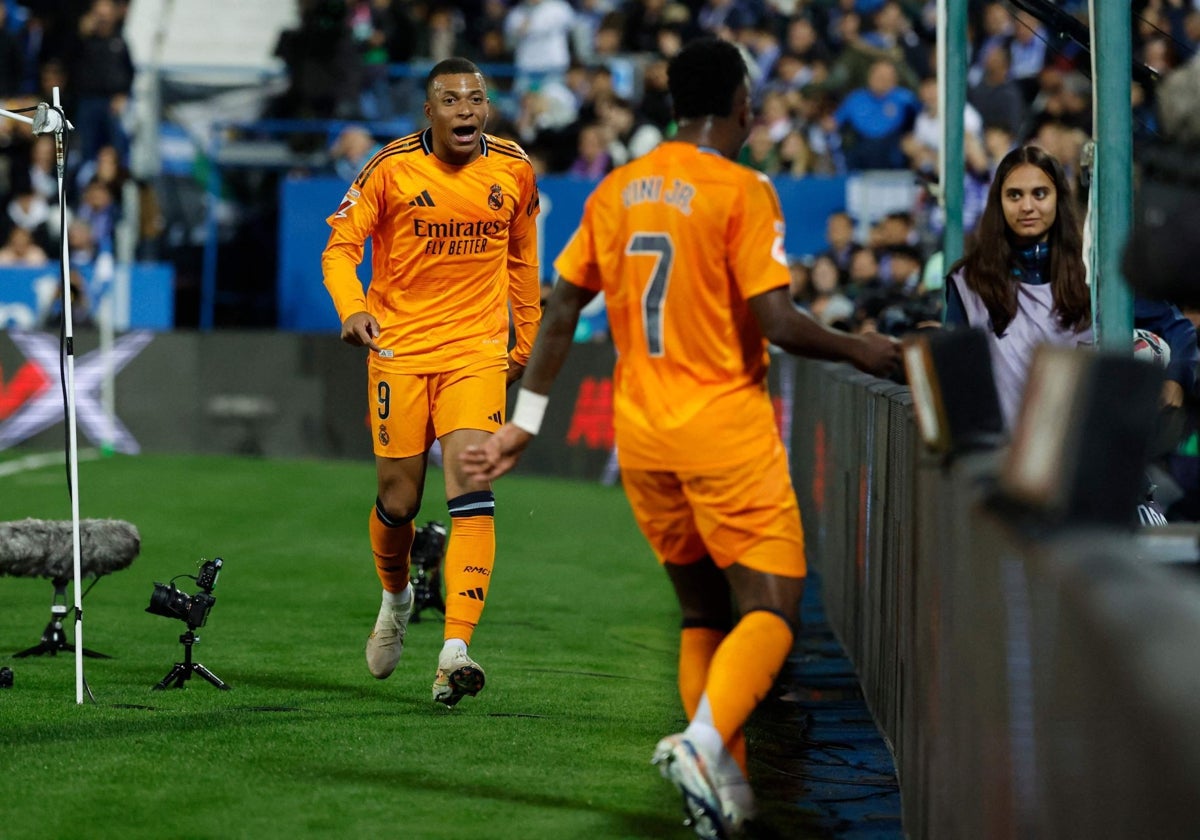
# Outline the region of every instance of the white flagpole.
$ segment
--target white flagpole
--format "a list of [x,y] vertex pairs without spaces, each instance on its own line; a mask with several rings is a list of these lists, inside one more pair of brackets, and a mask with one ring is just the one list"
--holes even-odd
[[[72,522],[75,624],[74,643],[75,647],[76,703],[82,705],[85,685],[83,664],[84,648],[82,616],[82,577],[77,433],[74,376],[74,347],[69,250],[67,229],[60,230],[63,309],[63,324],[66,362],[65,383],[67,407],[69,484]],[[69,125],[63,117],[55,133],[59,208],[65,207],[65,157],[63,136]],[[60,92],[57,86],[52,89],[53,108],[62,116]]]

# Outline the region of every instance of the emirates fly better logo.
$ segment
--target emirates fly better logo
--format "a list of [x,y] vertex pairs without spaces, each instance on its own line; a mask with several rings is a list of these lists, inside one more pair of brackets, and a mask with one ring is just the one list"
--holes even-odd
[[[60,422],[65,422],[58,337],[42,333],[14,330],[7,335],[28,360],[8,382],[0,376],[0,449],[9,448]],[[106,411],[99,401],[100,390],[108,363],[99,349],[75,360],[74,372],[76,419],[79,427],[96,446],[110,439],[115,450],[125,454],[135,454],[141,450],[138,442],[120,420]],[[139,331],[126,334],[116,340],[111,350],[111,368],[114,375],[131,361],[153,338],[153,332]]]

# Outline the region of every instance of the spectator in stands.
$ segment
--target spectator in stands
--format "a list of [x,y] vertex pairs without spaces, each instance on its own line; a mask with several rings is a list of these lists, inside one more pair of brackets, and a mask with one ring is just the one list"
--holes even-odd
[[[85,280],[79,271],[71,269],[69,275],[69,285],[71,297],[72,325],[77,328],[93,326],[93,321],[90,298]],[[41,328],[45,330],[58,330],[63,316],[62,295],[62,282],[55,284],[54,296],[45,310],[39,314]]]
[[[467,652],[486,600],[495,558],[494,498],[490,483],[466,474],[458,459],[465,445],[481,442],[500,425],[506,386],[521,376],[540,319],[537,220],[539,209],[535,176],[521,146],[484,134],[490,112],[486,81],[476,65],[459,57],[436,64],[427,75],[425,115],[431,125],[418,136],[395,141],[385,155],[352,184],[345,201],[327,218],[332,229],[321,260],[325,283],[342,323],[341,339],[352,346],[368,348],[368,376],[378,489],[368,528],[377,574],[383,587],[382,604],[366,648],[367,669],[378,679],[389,677],[399,662],[413,605],[409,568],[417,515],[423,494],[430,448],[436,436],[444,454],[446,499],[452,521],[443,569],[446,590],[442,647],[431,692],[432,701],[451,707],[485,687],[484,671]],[[371,239],[373,270],[367,292],[356,272]],[[515,335],[515,349],[508,351],[510,317]]]
[[[660,740],[652,760],[683,795],[686,811],[702,837],[727,837],[755,815],[754,797],[745,770],[744,723],[768,691],[792,648],[806,571],[799,511],[765,382],[768,340],[788,352],[849,361],[877,375],[893,369],[899,359],[896,343],[880,336],[856,337],[829,329],[795,309],[788,296],[789,275],[783,259],[768,254],[783,222],[771,184],[731,162],[752,125],[746,67],[739,50],[720,38],[693,41],[671,62],[670,83],[680,129],[675,139],[613,173],[592,193],[579,230],[555,263],[561,278],[554,289],[511,420],[484,443],[463,454],[464,468],[480,480],[492,480],[510,470],[539,429],[552,384],[567,356],[580,312],[600,291],[606,293],[620,372],[614,379],[618,460],[624,487],[637,520],[669,577],[682,614],[678,680],[687,729]],[[630,203],[622,199],[632,185],[658,181],[687,182],[692,191]],[[664,260],[663,242],[672,244],[675,263],[669,284],[649,283],[655,265]],[[688,317],[670,318],[673,304]],[[679,200],[687,200],[689,213],[680,213]]]
[[620,17],[622,28],[621,50],[630,53],[653,53],[659,50],[659,33],[664,29],[673,29],[690,22],[691,14],[687,7],[670,0],[628,0],[620,4]]
[[1028,110],[1020,86],[1010,77],[1010,59],[1006,42],[998,42],[989,47],[983,58],[983,74],[980,82],[970,87],[967,96],[968,101],[980,114],[985,124],[1003,126],[1016,136],[1020,136],[1025,124]]
[[753,125],[745,144],[736,156],[737,162],[747,167],[768,175],[776,175],[782,168],[782,163],[777,144],[773,140],[768,126],[760,122]]
[[764,15],[756,20],[752,25],[748,25],[736,31],[737,42],[746,52],[751,62],[751,77],[753,81],[752,94],[755,98],[756,103],[760,101],[763,86],[770,78],[782,52],[780,39],[773,25]]
[[856,13],[848,13],[841,18],[841,40],[844,44],[830,68],[828,77],[824,84],[827,89],[840,96],[861,88],[869,87],[875,65],[881,61],[890,63],[896,75],[898,84],[909,90],[915,89],[920,78],[916,71],[905,62],[904,50],[900,46],[886,47],[876,46],[865,40],[861,32],[861,16]]
[[76,100],[73,120],[80,143],[79,151],[83,161],[92,160],[103,144],[116,147],[122,161],[128,161],[129,141],[123,122],[133,84],[134,69],[129,50],[121,31],[122,23],[120,8],[113,0],[93,0],[90,10],[80,18],[77,41],[68,54],[71,58],[70,80]]
[[647,120],[665,133],[672,122],[672,117],[669,94],[667,86],[667,73],[668,59],[663,55],[654,55],[643,68],[643,88],[640,110]]
[[1011,35],[1007,43],[1011,59],[1011,76],[1021,89],[1024,98],[1027,103],[1032,103],[1038,89],[1038,79],[1045,65],[1049,38],[1048,32],[1039,20],[1024,10],[1015,12]]
[[1044,343],[1076,347],[1093,343],[1090,298],[1082,256],[1082,233],[1070,183],[1060,162],[1039,147],[1027,146],[1015,149],[999,163],[975,237],[966,255],[949,269],[945,324],[978,326],[987,332],[996,385],[1005,424],[1010,428],[1016,419],[1035,347]]
[[829,326],[849,331],[852,329],[855,309],[853,302],[844,294],[841,288],[842,283],[838,267],[829,254],[821,254],[816,257],[811,266],[810,275],[811,295],[807,307],[811,314]]
[[540,81],[529,86],[520,96],[520,105],[514,124],[521,143],[531,145],[554,145],[559,142],[568,143],[575,135],[570,129],[578,114],[573,96],[555,95],[568,90],[562,85],[544,86]]
[[49,206],[58,206],[58,180],[54,137],[47,133],[34,138],[29,150],[28,178],[34,192],[41,196]]
[[847,166],[850,170],[903,168],[906,162],[901,147],[901,139],[910,130],[920,106],[919,100],[911,90],[899,86],[895,65],[889,60],[879,60],[872,64],[866,87],[853,90],[835,111],[836,123],[842,132]]
[[832,96],[815,91],[813,96],[805,96],[802,100],[801,104],[805,136],[814,159],[814,173],[825,175],[845,175],[848,169],[842,136],[839,130],[835,113],[837,105]]
[[761,89],[763,98],[774,93],[788,94],[801,91],[807,86],[815,81],[816,77],[811,67],[796,53],[781,53],[772,70],[770,76],[764,80]]
[[1005,4],[996,0],[991,0],[983,6],[981,17],[981,31],[972,35],[974,50],[968,69],[967,87],[973,87],[981,83],[986,72],[985,66],[988,54],[995,47],[1008,45],[1013,33],[1013,20]]
[[356,124],[352,124],[343,128],[336,137],[329,150],[330,162],[335,174],[345,183],[352,182],[362,168],[371,157],[383,147],[366,127]]
[[523,90],[533,79],[562,78],[571,63],[570,39],[576,20],[575,11],[567,0],[522,0],[510,9],[504,23],[506,38],[513,51],[515,68],[517,75],[516,90]]
[[814,296],[809,262],[804,258],[797,256],[788,256],[788,268],[790,277],[789,288],[789,296],[792,302],[797,308],[807,311]]
[[[940,157],[942,129],[938,111],[938,86],[936,76],[929,76],[921,80],[917,92],[921,105],[914,121],[912,131],[902,139],[901,145],[912,169],[927,175],[937,175]],[[964,145],[973,144],[974,148],[982,149],[983,120],[978,111],[969,103],[965,103],[963,114]],[[977,168],[981,162],[977,159],[973,162]]]
[[349,8],[349,27],[362,66],[359,110],[363,118],[369,120],[387,120],[407,112],[410,92],[408,85],[399,85],[389,77],[389,65],[407,63],[415,54],[417,25],[408,3],[391,0],[353,0]]
[[90,223],[83,218],[77,217],[71,220],[68,225],[68,249],[70,265],[75,268],[82,268],[92,265],[99,253],[99,249]]
[[426,25],[416,45],[416,54],[436,63],[469,50],[463,36],[466,24],[460,11],[449,4],[439,3],[431,6],[427,14]]
[[7,238],[0,250],[0,266],[40,267],[49,264],[49,258],[46,251],[36,243],[30,230],[15,225],[9,230]]
[[605,23],[612,22],[617,5],[616,0],[578,0],[574,3],[575,9],[575,19],[571,33],[571,49],[573,57],[578,61],[591,63],[595,58],[595,44],[597,33]]
[[1064,170],[1070,182],[1078,189],[1082,172],[1081,157],[1083,147],[1087,140],[1087,134],[1082,130],[1068,125],[1058,120],[1048,120],[1040,124],[1028,143],[1038,146],[1056,158]]
[[274,54],[283,60],[288,72],[288,88],[273,104],[274,115],[285,118],[314,119],[340,118],[357,119],[361,75],[357,50],[345,21],[345,6],[343,0],[311,0],[301,4],[299,25],[295,28],[281,33]]
[[734,31],[751,27],[758,21],[758,15],[749,0],[704,0],[696,13],[696,22],[700,32],[714,36],[720,36],[732,41],[731,35]]
[[826,249],[822,253],[830,257],[838,270],[841,284],[849,281],[849,270],[853,254],[862,247],[855,239],[855,224],[848,212],[837,211],[827,216],[825,232]]
[[114,236],[120,209],[115,197],[109,185],[97,179],[93,179],[83,190],[76,212],[76,217],[89,223],[98,246],[103,251],[112,252],[114,244]]
[[926,76],[931,72],[930,51],[929,46],[915,27],[898,0],[887,0],[872,15],[870,28],[861,36],[864,43],[881,51],[884,56],[897,60],[919,76]]
[[772,141],[777,144],[794,128],[794,120],[790,109],[787,95],[780,91],[771,90],[764,92],[761,98],[759,122],[764,125]]
[[893,210],[886,213],[872,226],[869,236],[869,245],[876,250],[876,257],[882,256],[882,250],[895,246],[913,246],[919,242],[919,236],[916,229],[915,220],[912,213],[906,210]]
[[619,166],[650,151],[663,140],[663,133],[655,126],[637,115],[631,102],[621,97],[613,97],[597,104],[597,113],[608,132],[608,151],[613,166]]
[[844,287],[844,291],[851,300],[857,302],[860,298],[868,295],[883,286],[883,282],[881,278],[878,258],[872,249],[863,247],[854,251],[850,259],[847,282]]
[[51,226],[52,216],[48,202],[27,183],[19,183],[7,205],[5,231],[15,226],[29,231],[34,241],[44,250],[49,251],[53,249]]
[[883,282],[892,288],[900,289],[905,297],[915,296],[920,290],[924,261],[918,248],[908,244],[891,244],[885,248],[885,259],[880,262]]
[[834,55],[828,46],[819,36],[811,18],[803,13],[789,19],[786,29],[783,53],[794,56],[802,62],[813,77],[813,81],[821,82],[834,61]]
[[0,3],[0,98],[9,99],[27,91],[22,90],[25,59],[24,48],[18,37],[9,27],[9,9],[7,3]]
[[781,167],[780,172],[793,177],[803,177],[817,174],[818,161],[809,144],[805,134],[801,130],[792,129],[778,145],[778,153]]
[[612,169],[612,159],[608,151],[609,138],[607,129],[599,123],[593,123],[585,126],[579,131],[577,153],[567,172],[571,176],[589,179],[598,179]]
[[95,157],[83,163],[78,169],[76,175],[76,185],[79,195],[93,179],[106,185],[115,198],[119,199],[125,184],[132,177],[129,169],[122,160],[118,149],[110,144],[99,148]]

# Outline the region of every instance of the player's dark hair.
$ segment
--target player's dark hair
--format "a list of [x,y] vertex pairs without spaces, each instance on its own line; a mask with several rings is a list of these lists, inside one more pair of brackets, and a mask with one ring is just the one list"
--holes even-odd
[[482,72],[477,65],[467,59],[459,57],[451,57],[438,62],[429,72],[426,78],[425,87],[427,98],[431,95],[433,83],[437,77],[449,75],[477,74],[483,77]]
[[689,119],[709,116],[726,117],[733,113],[735,92],[747,79],[747,67],[739,49],[727,41],[709,37],[692,41],[671,59],[668,68],[668,86],[676,119]]

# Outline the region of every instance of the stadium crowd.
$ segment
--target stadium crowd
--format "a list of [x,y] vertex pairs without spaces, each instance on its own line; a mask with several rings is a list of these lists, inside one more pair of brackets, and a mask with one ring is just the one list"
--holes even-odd
[[[53,103],[53,88],[59,87],[61,106],[76,130],[66,133],[66,168],[63,181],[64,207],[60,207],[55,141],[52,134],[33,135],[30,125],[11,119],[0,120],[0,190],[5,211],[0,217],[0,265],[37,267],[56,262],[58,236],[65,225],[73,270],[92,265],[101,254],[112,253],[126,183],[132,183],[129,168],[130,137],[125,123],[135,70],[122,30],[128,0],[5,0],[0,3],[0,96],[7,111],[23,112],[40,102]],[[77,276],[72,284],[80,294],[76,317],[82,324],[90,317]],[[138,193],[148,199],[153,192],[144,186]],[[143,215],[153,225],[154,213]]]
[[[936,3],[931,0],[484,0],[450,3],[396,0],[312,0],[302,3],[302,24],[279,42],[293,83],[280,104],[280,115],[378,121],[417,113],[420,107],[419,75],[388,70],[461,54],[483,65],[495,90],[490,132],[522,143],[539,171],[595,179],[652,148],[674,131],[666,85],[666,64],[691,38],[710,33],[739,45],[751,70],[757,122],[738,160],[772,176],[847,175],[866,170],[910,171],[922,185],[936,183],[939,141],[934,39]],[[965,130],[965,231],[973,231],[997,163],[1013,146],[1037,144],[1060,160],[1077,187],[1086,183],[1083,156],[1093,126],[1088,61],[1077,45],[1025,12],[998,0],[969,3],[969,67]],[[838,326],[903,331],[938,317],[943,280],[938,244],[942,223],[933,193],[925,189],[913,206],[865,220],[838,214],[828,220],[828,251],[793,255],[793,287],[795,302]],[[1134,58],[1164,76],[1195,53],[1200,37],[1200,4],[1192,0],[1140,0],[1133,4]],[[1137,80],[1133,87],[1136,141],[1152,142],[1157,133],[1153,87]],[[1088,5],[1081,0],[1060,0],[1061,11],[1084,18]],[[386,137],[348,145],[364,156]]]

